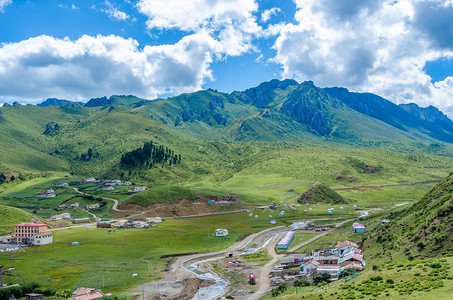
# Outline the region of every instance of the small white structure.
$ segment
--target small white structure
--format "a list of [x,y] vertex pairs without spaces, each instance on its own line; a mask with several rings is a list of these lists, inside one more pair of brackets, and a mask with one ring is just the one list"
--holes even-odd
[[88,178],[87,178],[83,181],[86,182],[96,182],[96,179],[92,177]]
[[218,237],[227,236],[228,234],[228,230],[226,229],[216,229],[215,231],[216,237]]
[[58,214],[59,215],[54,215],[50,217],[50,220],[60,220],[64,217],[62,215]]
[[256,218],[258,218],[258,215],[253,216]]
[[62,213],[61,215],[63,219],[71,219],[71,217],[70,213]]
[[151,223],[160,223],[162,222],[162,218],[160,217],[148,217],[150,218],[146,218],[145,221]]
[[385,220],[381,220],[381,225],[385,225],[391,221],[386,219]]
[[45,192],[48,194],[54,193],[54,190],[53,189],[49,189]]
[[341,210],[345,208],[344,207],[340,207]]
[[14,236],[10,235],[12,236],[5,236],[2,238],[2,242],[5,243],[11,243],[15,242],[15,240]]
[[358,205],[353,205],[354,208],[358,207],[356,206]]
[[272,218],[274,216],[270,215],[269,214],[269,218]]
[[332,210],[328,209],[327,212],[327,214],[332,214],[333,213]]
[[44,233],[39,233],[31,238],[31,243],[36,246],[49,244],[53,242],[53,234],[50,232],[42,232]]
[[271,220],[270,224],[271,223],[272,224],[276,224],[277,223],[276,220]]
[[134,224],[134,228],[148,228],[149,226],[147,222],[141,221],[136,221],[132,224]]
[[249,217],[253,217],[253,215],[255,214],[251,213],[250,212]]
[[78,203],[74,203],[70,205],[72,206],[70,207],[79,207],[80,204]]

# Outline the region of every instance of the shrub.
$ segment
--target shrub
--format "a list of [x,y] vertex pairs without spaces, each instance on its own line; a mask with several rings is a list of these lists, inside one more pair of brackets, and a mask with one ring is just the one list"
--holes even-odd
[[317,274],[313,276],[313,284],[316,285],[319,283],[324,282],[328,282],[330,280],[331,276],[331,274],[327,272],[320,272],[322,273],[317,273]]
[[383,279],[384,278],[380,275],[376,276],[373,276],[369,278],[373,281],[382,281]]
[[440,263],[436,262],[437,263],[433,263],[429,265],[431,268],[436,269],[443,267],[442,266]]
[[394,280],[390,278],[386,280],[386,283],[390,284],[394,284]]
[[347,277],[348,276],[353,275],[361,271],[361,269],[359,268],[355,268],[356,267],[352,268],[349,268],[344,270],[339,273],[339,278]]
[[309,286],[312,284],[309,281],[301,279],[297,280],[294,282],[294,286],[296,287],[300,287]]

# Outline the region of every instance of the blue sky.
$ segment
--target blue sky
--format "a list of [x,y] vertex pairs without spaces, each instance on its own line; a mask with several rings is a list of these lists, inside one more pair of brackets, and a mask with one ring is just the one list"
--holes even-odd
[[114,1],[0,0],[0,101],[35,103],[49,97],[79,100],[114,94],[132,94],[151,99],[210,87],[227,92],[245,89],[274,78],[291,78],[299,81],[312,80],[318,86],[344,86],[353,91],[364,91],[376,93],[396,103],[415,102],[422,106],[434,105],[453,116],[453,0],[262,0],[118,0]]

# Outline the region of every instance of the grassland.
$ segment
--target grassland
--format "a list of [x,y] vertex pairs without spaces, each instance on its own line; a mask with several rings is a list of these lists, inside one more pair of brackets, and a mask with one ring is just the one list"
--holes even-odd
[[0,205],[0,235],[12,232],[14,229],[14,225],[19,223],[26,222],[30,222],[31,217],[30,214],[29,214],[22,210],[13,207],[3,206],[5,205]]

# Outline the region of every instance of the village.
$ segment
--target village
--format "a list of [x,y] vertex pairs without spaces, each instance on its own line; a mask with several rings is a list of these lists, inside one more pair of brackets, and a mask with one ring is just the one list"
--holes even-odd
[[[343,211],[346,207],[318,203],[310,205],[292,204],[285,205],[270,203],[271,204],[245,208],[241,208],[239,213],[256,222],[265,222],[279,230],[272,236],[265,234],[255,239],[252,247],[247,247],[227,253],[224,258],[212,263],[220,276],[233,283],[235,277],[240,274],[247,278],[246,284],[242,283],[228,293],[235,297],[243,297],[254,290],[254,286],[268,285],[270,289],[274,287],[299,285],[301,280],[316,285],[322,282],[330,282],[339,280],[348,275],[357,275],[366,265],[360,244],[347,240],[334,240],[331,247],[307,250],[294,245],[295,237],[301,233],[320,237],[338,227],[331,224],[317,225],[310,221],[297,222],[287,227],[279,219],[285,220],[288,215],[296,213],[307,217],[315,211],[318,213],[323,210],[326,216],[333,215],[336,210]],[[15,224],[13,233],[2,237],[2,245],[0,252],[16,251],[22,248],[48,245],[55,242],[53,233],[55,224],[64,224],[59,229],[78,227],[89,228],[93,230],[106,229],[113,233],[118,230],[149,229],[155,228],[165,221],[166,217],[153,216],[145,217],[139,214],[138,216],[106,219],[93,214],[102,207],[102,197],[98,197],[89,202],[69,202],[57,204],[54,208],[55,214],[44,218],[44,222],[25,223]],[[77,184],[90,184],[90,191],[100,191],[114,194],[116,189],[123,188],[117,192],[126,193],[133,193],[145,191],[149,187],[141,186],[130,187],[133,183],[116,180],[99,180],[92,177],[77,181]],[[107,296],[96,286],[91,288],[80,287],[73,292],[72,299],[90,300]],[[81,192],[71,184],[63,182],[36,195],[42,200],[55,198],[61,188],[71,189],[88,197],[92,197],[85,192]],[[261,256],[262,249],[272,249],[279,258],[272,265],[268,265],[270,258],[264,258],[261,263],[249,263],[246,256]],[[206,205],[220,205],[224,202],[239,204],[243,201],[241,197],[228,195],[219,200],[205,200]],[[213,237],[221,239],[235,234],[226,224],[212,231]],[[359,234],[366,231],[366,226],[354,221],[348,231]],[[89,213],[92,216],[80,218],[72,216],[78,211]],[[356,210],[361,217],[366,216],[356,205],[352,205],[347,210]],[[70,247],[78,247],[84,241],[75,240],[70,242]],[[29,294],[26,299],[36,300],[43,295]],[[263,277],[258,275],[264,273],[268,279],[263,281]],[[382,220],[380,225],[384,225],[390,220]],[[280,239],[275,240],[278,234]]]

